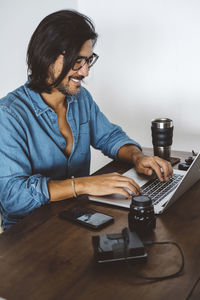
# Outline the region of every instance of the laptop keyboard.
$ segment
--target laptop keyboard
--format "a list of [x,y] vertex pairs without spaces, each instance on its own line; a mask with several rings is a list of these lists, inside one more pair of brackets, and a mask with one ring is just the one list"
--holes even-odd
[[177,187],[178,184],[183,177],[185,175],[174,174],[171,179],[167,182],[160,182],[159,179],[153,179],[149,181],[141,187],[142,194],[150,197],[151,198],[154,205],[158,203],[166,196]]

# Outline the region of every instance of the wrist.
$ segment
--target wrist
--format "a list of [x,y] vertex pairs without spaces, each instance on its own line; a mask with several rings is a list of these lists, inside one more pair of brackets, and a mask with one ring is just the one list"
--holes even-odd
[[82,194],[87,194],[87,191],[83,182],[83,179],[81,178],[73,178],[75,190],[76,195],[78,196]]
[[135,164],[133,165],[137,165],[138,161],[145,156],[144,155],[140,150],[138,151],[133,151],[132,156],[132,162]]
[[121,147],[118,152],[118,158],[121,160],[126,161],[131,163],[136,164],[138,160],[144,156],[144,155],[138,147],[134,145],[133,145],[128,144]]
[[77,198],[78,195],[76,191],[75,180],[74,176],[71,177],[72,191],[74,198]]

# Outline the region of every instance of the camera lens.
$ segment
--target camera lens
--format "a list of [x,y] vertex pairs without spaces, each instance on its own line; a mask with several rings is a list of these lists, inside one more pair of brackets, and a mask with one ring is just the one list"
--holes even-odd
[[148,196],[140,195],[138,196],[133,196],[132,198],[132,202],[130,206],[130,211],[128,217],[129,227],[131,231],[134,231],[141,235],[142,235],[151,231],[155,229],[156,225],[156,218],[154,213],[154,209],[152,204],[152,200]]

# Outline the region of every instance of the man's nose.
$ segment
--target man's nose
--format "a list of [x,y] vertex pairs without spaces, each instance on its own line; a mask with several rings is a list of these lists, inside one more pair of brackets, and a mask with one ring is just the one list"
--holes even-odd
[[82,76],[87,77],[89,74],[89,68],[87,63],[85,63],[82,67],[82,68],[78,70],[78,74]]

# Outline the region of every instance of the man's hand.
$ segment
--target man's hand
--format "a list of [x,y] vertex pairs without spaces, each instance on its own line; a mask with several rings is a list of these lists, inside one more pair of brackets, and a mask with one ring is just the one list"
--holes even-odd
[[[126,197],[131,198],[132,193],[136,195],[140,194],[141,190],[138,184],[132,179],[128,177],[122,175],[118,173],[112,173],[108,174],[92,176],[76,178],[74,179],[75,185],[76,195],[87,194],[95,196],[101,196],[115,193],[123,195]],[[156,156],[146,156],[142,153],[138,147],[131,145],[126,145],[119,149],[118,155],[119,159],[126,161],[135,165],[136,171],[143,174],[152,175],[154,171],[157,175],[160,181],[168,180],[173,174],[173,170],[171,164],[167,161],[160,158]],[[70,178],[65,180],[48,180],[48,188],[50,196],[50,201],[57,201],[73,197],[72,183]]]
[[170,162],[167,161],[156,156],[148,156],[142,155],[144,156],[141,156],[136,160],[135,165],[137,172],[140,173],[147,175],[152,175],[153,171],[155,172],[160,181],[167,181],[172,177],[173,173],[173,169],[170,163]]
[[143,174],[151,176],[153,174],[153,170],[155,172],[160,181],[168,181],[171,177],[173,174],[173,169],[170,163],[170,162],[167,161],[156,156],[147,156],[142,153],[139,148],[133,145],[126,145],[122,147],[119,149],[118,154],[119,159],[126,161],[130,163],[130,162],[134,164],[137,172]]
[[131,192],[136,195],[138,195],[141,191],[139,185],[132,179],[115,172],[116,173],[112,173],[101,175],[92,176],[86,177],[76,178],[75,180],[76,190],[78,194],[87,194],[95,196],[101,196],[115,193],[123,195],[130,198],[131,196]]

